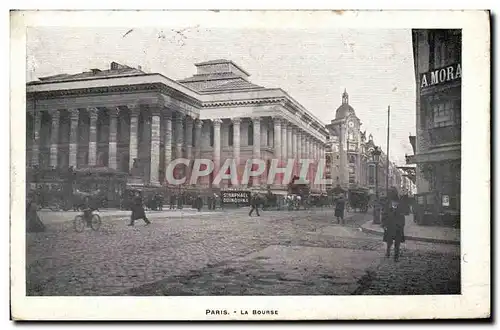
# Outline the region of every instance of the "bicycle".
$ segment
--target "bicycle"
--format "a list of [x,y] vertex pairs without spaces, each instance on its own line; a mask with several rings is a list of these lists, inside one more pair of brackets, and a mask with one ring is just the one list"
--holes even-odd
[[94,210],[85,210],[84,213],[76,216],[73,221],[74,228],[76,232],[82,232],[86,227],[90,227],[91,229],[95,231],[99,230],[102,220],[101,222],[101,218],[98,213],[93,213]]

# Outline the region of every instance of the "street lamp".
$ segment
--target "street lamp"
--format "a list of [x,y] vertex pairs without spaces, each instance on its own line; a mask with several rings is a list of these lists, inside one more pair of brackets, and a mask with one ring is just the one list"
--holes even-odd
[[374,206],[373,215],[373,223],[375,224],[379,224],[381,223],[380,218],[380,208],[379,201],[378,180],[378,165],[381,153],[381,152],[380,148],[376,146],[372,152],[372,160],[375,166],[375,185],[376,201]]

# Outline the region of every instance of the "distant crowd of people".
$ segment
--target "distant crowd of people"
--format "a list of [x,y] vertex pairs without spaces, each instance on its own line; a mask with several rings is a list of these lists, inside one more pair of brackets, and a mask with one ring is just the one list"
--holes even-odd
[[[385,196],[369,204],[380,210],[381,224],[384,230],[383,240],[386,244],[386,257],[391,256],[392,248],[394,246],[393,256],[395,261],[399,261],[400,249],[400,244],[405,241],[404,233],[405,221],[405,216],[411,213],[411,199],[406,195],[399,196],[398,191],[392,187]],[[160,193],[156,193],[145,200],[141,191],[137,190],[129,192],[127,209],[131,211],[129,226],[133,226],[137,220],[143,220],[147,226],[151,223],[146,214],[146,209],[162,210],[165,197]],[[201,212],[205,204],[209,210],[214,210],[218,207],[223,207],[221,196],[215,193],[207,195],[192,193],[173,193],[168,196],[169,209],[182,209],[187,204]],[[46,228],[37,216],[38,204],[45,202],[39,198],[49,193],[41,194],[31,190],[27,197],[26,211],[27,217],[27,231],[42,231]],[[255,213],[259,217],[262,210],[269,206],[270,202],[277,203],[277,199],[271,194],[251,193],[249,203],[250,209],[248,215],[251,216]],[[344,225],[347,200],[345,193],[340,193],[333,198],[334,208],[333,217],[337,224]],[[284,197],[284,204],[290,208],[307,204],[307,199],[302,196],[290,194]],[[87,198],[84,210],[92,210],[97,208],[91,204]],[[52,193],[60,192],[60,189],[50,189]]]

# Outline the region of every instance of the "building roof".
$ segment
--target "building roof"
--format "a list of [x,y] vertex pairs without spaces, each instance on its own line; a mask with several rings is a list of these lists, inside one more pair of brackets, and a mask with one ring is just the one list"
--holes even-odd
[[346,89],[345,89],[342,95],[342,103],[341,105],[336,111],[335,119],[339,119],[344,118],[352,114],[355,115],[355,111],[354,110],[349,104],[349,97],[347,92]]
[[61,74],[50,76],[40,77],[38,81],[32,81],[27,84],[38,84],[48,82],[53,82],[68,81],[84,79],[95,79],[118,76],[141,75],[146,74],[142,70],[113,62],[112,62],[109,69],[104,70],[96,69],[92,69],[88,71],[75,74]]
[[211,60],[203,62],[197,63],[194,65],[197,66],[213,65],[216,64],[224,64],[228,63],[232,65],[241,71],[248,76],[250,76],[250,74],[245,70],[241,67],[232,61],[231,60],[223,59],[214,59],[216,60]]
[[342,104],[336,111],[335,119],[345,118],[346,117],[349,115],[354,114],[355,116],[355,112],[353,108],[348,104]]
[[179,83],[194,82],[212,80],[220,80],[233,79],[240,78],[242,77],[232,72],[214,72],[216,73],[202,74],[196,74],[190,77],[179,80],[178,81]]

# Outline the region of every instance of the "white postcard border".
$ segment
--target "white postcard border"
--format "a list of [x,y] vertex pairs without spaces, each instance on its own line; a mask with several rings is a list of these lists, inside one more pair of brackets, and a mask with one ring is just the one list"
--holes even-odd
[[[405,318],[463,318],[489,315],[490,301],[490,153],[490,33],[488,13],[483,11],[363,11],[337,12],[333,11],[245,12],[214,12],[202,11],[188,12],[82,11],[60,12],[14,12],[11,16],[11,98],[10,118],[12,142],[11,147],[11,296],[12,314],[15,319],[64,320],[84,319],[89,320],[257,320],[254,315],[205,316],[205,309],[268,309],[279,310],[279,315],[259,318],[264,319],[382,319]],[[26,26],[83,26],[87,27],[120,26],[166,26],[165,21],[170,26],[189,26],[199,24],[204,27],[299,28],[310,26],[325,28],[463,28],[462,129],[462,198],[461,217],[462,295],[424,296],[270,296],[228,297],[217,296],[205,297],[25,297],[25,133],[26,33]]]

